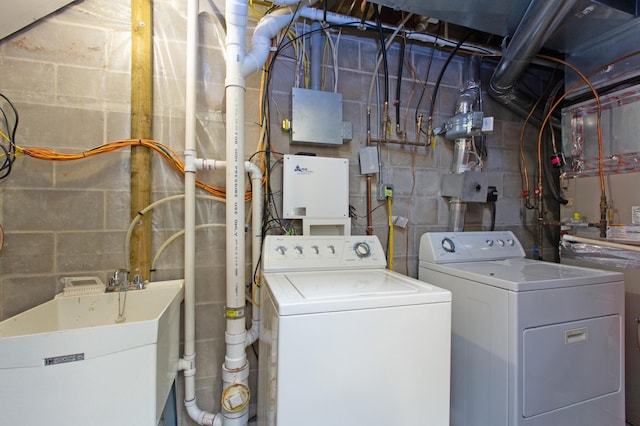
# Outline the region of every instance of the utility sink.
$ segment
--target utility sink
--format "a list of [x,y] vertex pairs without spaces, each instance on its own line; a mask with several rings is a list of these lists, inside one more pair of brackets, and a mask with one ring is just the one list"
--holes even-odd
[[142,290],[58,297],[4,321],[0,322],[0,425],[117,425],[156,426],[158,422],[177,372],[179,357],[180,304],[183,299],[183,280],[150,283]]

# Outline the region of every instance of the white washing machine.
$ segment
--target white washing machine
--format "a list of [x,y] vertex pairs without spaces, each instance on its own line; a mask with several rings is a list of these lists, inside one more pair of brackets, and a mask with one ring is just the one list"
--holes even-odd
[[624,322],[624,288],[622,274],[618,273],[525,259],[525,252],[514,234],[508,231],[487,232],[438,232],[424,234],[421,239],[419,257],[419,279],[452,291],[452,349],[451,426],[624,426],[624,354],[623,350]]
[[414,425],[449,426],[451,292],[388,270],[383,249],[375,236],[267,236],[263,246],[263,289],[259,350],[258,425],[281,426],[367,426]]

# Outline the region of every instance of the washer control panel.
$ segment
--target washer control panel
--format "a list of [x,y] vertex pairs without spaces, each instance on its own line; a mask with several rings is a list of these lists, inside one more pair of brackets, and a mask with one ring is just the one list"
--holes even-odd
[[262,263],[264,272],[307,270],[319,270],[361,268],[386,268],[386,257],[379,239],[375,236],[267,236],[263,244],[263,256]]
[[498,260],[512,258],[525,258],[525,252],[520,242],[511,231],[479,231],[475,232],[433,232],[422,235],[420,245],[419,260],[434,263],[466,262],[488,260]]

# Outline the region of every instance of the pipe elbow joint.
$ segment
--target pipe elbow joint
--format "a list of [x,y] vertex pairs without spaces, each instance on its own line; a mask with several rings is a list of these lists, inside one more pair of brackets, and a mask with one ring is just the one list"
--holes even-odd
[[215,426],[222,426],[222,416],[218,414],[214,414],[206,412],[202,410],[198,407],[196,401],[195,396],[193,399],[184,401],[185,408],[191,419],[200,425]]

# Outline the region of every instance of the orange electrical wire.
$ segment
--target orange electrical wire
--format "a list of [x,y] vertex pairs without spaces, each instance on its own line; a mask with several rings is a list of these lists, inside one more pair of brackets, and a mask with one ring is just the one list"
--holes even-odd
[[[185,173],[184,164],[176,152],[167,146],[157,141],[146,139],[130,139],[113,141],[80,153],[59,153],[47,148],[31,148],[17,147],[17,152],[37,159],[55,161],[72,161],[91,157],[135,145],[141,145],[153,150],[166,160],[174,171],[184,177]],[[206,184],[200,180],[196,180],[196,186],[201,189],[215,196],[222,198],[226,198],[226,189]],[[245,191],[245,201],[251,201],[251,190]]]

